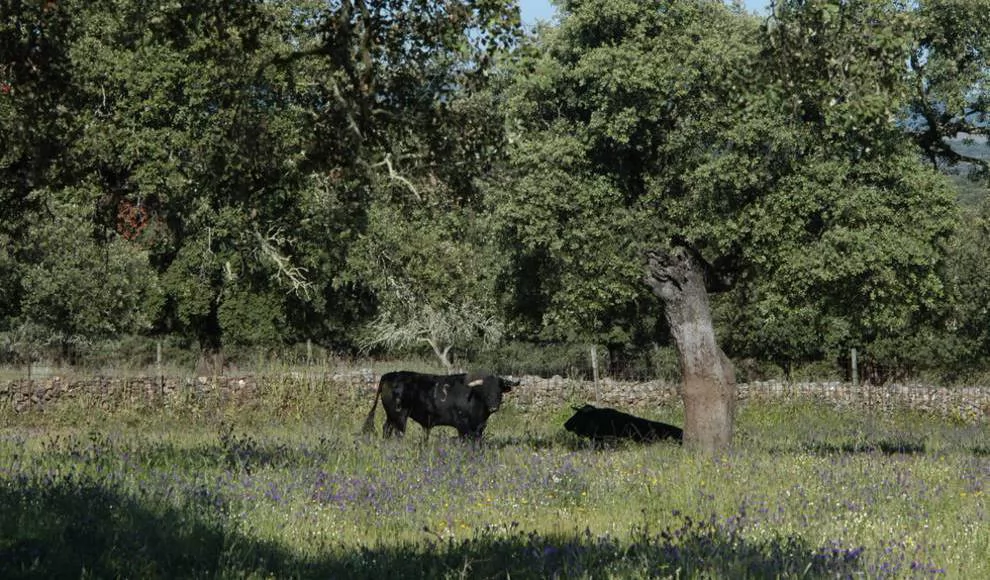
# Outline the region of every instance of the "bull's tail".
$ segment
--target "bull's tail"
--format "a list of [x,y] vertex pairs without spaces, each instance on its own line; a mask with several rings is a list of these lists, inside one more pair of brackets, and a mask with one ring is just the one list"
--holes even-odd
[[373,404],[368,415],[367,416],[362,428],[362,433],[367,434],[373,433],[375,429],[374,422],[375,415],[381,393],[382,386],[380,382],[376,391],[376,394],[374,398]]

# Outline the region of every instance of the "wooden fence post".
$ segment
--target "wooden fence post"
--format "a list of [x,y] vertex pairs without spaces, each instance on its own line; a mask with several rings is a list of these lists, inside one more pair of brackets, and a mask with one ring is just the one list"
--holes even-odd
[[159,385],[159,394],[164,401],[165,391],[165,382],[162,359],[163,359],[162,350],[162,343],[160,339],[156,341],[156,373],[158,377]]
[[851,374],[852,384],[854,389],[859,387],[858,367],[857,352],[857,348],[852,348],[850,353],[851,369]]
[[596,345],[592,345],[591,350],[591,357],[595,395],[596,406],[600,406],[599,374],[598,370],[597,349]]

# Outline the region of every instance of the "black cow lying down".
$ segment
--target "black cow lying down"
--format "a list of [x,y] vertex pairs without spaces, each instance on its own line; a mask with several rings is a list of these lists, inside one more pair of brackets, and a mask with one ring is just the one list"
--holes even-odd
[[600,408],[587,404],[581,407],[574,407],[576,413],[564,423],[565,429],[576,434],[596,441],[622,439],[629,439],[639,442],[651,442],[667,439],[683,441],[683,429],[671,425],[638,417],[610,408]]
[[476,374],[434,375],[408,371],[389,372],[381,377],[373,406],[363,426],[363,432],[369,433],[374,431],[374,418],[380,396],[386,416],[382,435],[389,437],[394,434],[403,435],[409,417],[424,427],[428,438],[430,429],[436,426],[454,426],[462,437],[480,439],[490,416],[500,408],[503,395],[520,383],[494,375]]

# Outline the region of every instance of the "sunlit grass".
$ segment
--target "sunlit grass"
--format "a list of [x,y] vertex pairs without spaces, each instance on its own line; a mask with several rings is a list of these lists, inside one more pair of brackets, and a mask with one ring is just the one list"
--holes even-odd
[[[483,447],[462,444],[446,429],[436,429],[428,441],[416,427],[402,441],[357,435],[371,401],[365,394],[273,381],[258,400],[242,407],[195,399],[166,409],[92,408],[82,399],[47,415],[5,416],[0,436],[0,575],[4,577],[98,576],[159,577],[555,577],[990,577],[990,517],[987,506],[990,466],[990,430],[986,424],[963,424],[909,411],[884,414],[811,402],[745,404],[739,411],[736,449],[721,458],[699,457],[673,444],[592,448],[562,430],[568,407],[536,411],[510,405],[492,417]],[[679,408],[671,407],[647,413],[653,418],[681,424]]]

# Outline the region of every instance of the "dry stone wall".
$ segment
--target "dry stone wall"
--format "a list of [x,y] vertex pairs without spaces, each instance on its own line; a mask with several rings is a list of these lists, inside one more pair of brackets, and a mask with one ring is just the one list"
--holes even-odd
[[[57,377],[40,380],[19,380],[0,383],[0,408],[17,412],[41,411],[63,401],[84,397],[108,409],[127,405],[162,406],[180,398],[191,399],[208,398],[220,404],[245,404],[275,388],[284,389],[304,388],[331,391],[346,397],[371,399],[379,377],[367,370],[345,373],[293,373],[271,377],[238,376],[181,378],[161,377],[110,378],[100,377],[73,379]],[[828,382],[812,383],[755,382],[738,385],[738,396],[742,404],[763,401],[810,398],[841,405],[883,408],[905,407],[972,421],[990,421],[990,387],[938,387],[919,385],[853,386],[849,384]],[[549,378],[526,376],[508,398],[508,403],[524,408],[548,409],[588,403],[628,410],[680,404],[677,385],[663,382],[624,382],[604,379],[597,382],[571,380],[556,376]]]
[[[908,408],[973,421],[990,419],[990,387],[940,387],[921,385],[854,386],[848,383],[830,382],[814,382],[788,383],[770,381],[737,384],[737,395],[741,404],[763,401],[809,399],[825,401],[840,406],[859,406],[877,409]],[[605,379],[596,384],[586,381],[572,381],[556,376],[548,379],[537,377],[523,377],[521,386],[511,396],[520,405],[541,407],[558,405],[562,403],[579,404],[587,403],[626,409],[632,409],[681,403],[677,384],[661,382],[622,382]]]

